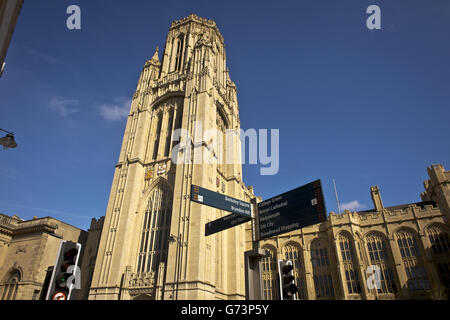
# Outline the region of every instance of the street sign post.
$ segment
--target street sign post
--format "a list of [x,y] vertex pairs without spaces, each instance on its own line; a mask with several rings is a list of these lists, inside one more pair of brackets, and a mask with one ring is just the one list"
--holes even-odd
[[210,222],[205,225],[205,236],[207,236],[222,231],[249,221],[252,219],[251,208],[251,204],[247,202],[218,193],[192,184],[191,189],[191,200],[195,202],[210,206],[222,210],[232,212],[232,214],[215,220]]
[[227,211],[246,217],[251,217],[251,204],[238,199],[234,198],[194,185],[191,185],[191,200],[195,202],[210,206],[222,210]]
[[207,236],[227,229],[241,224],[249,221],[252,219],[251,216],[243,216],[239,214],[234,213],[207,223],[205,226],[205,236]]
[[282,194],[262,202],[258,204],[259,231],[260,239],[269,238],[284,233],[312,225],[326,220],[326,212],[321,184],[320,179]]

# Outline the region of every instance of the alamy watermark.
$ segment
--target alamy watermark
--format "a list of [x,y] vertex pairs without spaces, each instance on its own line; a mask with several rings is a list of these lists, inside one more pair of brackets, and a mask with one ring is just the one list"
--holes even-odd
[[366,282],[368,290],[376,289],[377,290],[381,289],[381,268],[377,265],[370,265],[366,270],[366,275],[368,275]]
[[67,19],[66,21],[66,25],[69,30],[80,30],[81,28],[81,10],[79,6],[77,5],[71,5],[67,7],[66,12],[66,13],[70,15]]
[[261,129],[257,130],[252,128],[245,130],[241,129],[237,130],[229,129],[224,132],[215,128],[203,130],[203,121],[193,121],[193,135],[187,130],[183,128],[176,129],[172,137],[172,141],[178,142],[173,148],[171,154],[172,161],[176,164],[246,164],[247,155],[246,152],[248,145],[248,164],[258,164],[258,159],[260,164],[267,167],[261,167],[260,172],[261,175],[274,175],[278,173],[279,169],[279,129],[270,129],[270,153],[269,155],[268,134],[268,129]]

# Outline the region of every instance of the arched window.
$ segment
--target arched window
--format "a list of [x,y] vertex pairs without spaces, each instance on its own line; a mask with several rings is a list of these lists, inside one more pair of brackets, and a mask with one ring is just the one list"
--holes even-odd
[[182,34],[178,37],[177,41],[177,45],[175,61],[175,71],[179,71],[181,70],[183,54],[184,40],[184,35]]
[[393,270],[393,266],[390,258],[385,239],[380,234],[372,233],[366,236],[366,241],[371,265],[375,265],[379,267],[380,271],[379,279],[380,281],[380,286],[376,289],[378,293],[392,293],[397,291]]
[[262,275],[263,289],[263,300],[274,300],[278,299],[279,293],[278,295],[277,276],[278,276],[277,269],[277,263],[276,254],[275,250],[268,247],[264,247],[265,253],[266,253],[266,257],[262,259],[262,272],[261,277]]
[[137,273],[157,272],[160,262],[166,262],[168,246],[168,239],[170,224],[172,195],[168,186],[162,183],[154,188],[150,195],[145,212],[144,211],[141,233],[141,237],[137,268]]
[[326,244],[323,240],[314,240],[311,246],[311,259],[316,297],[318,299],[333,299],[335,295],[334,292],[329,255],[328,248]]
[[283,250],[284,252],[284,256],[286,260],[291,260],[294,268],[293,271],[296,283],[298,288],[297,299],[306,299],[305,273],[304,269],[303,260],[303,256],[300,247],[296,245],[292,244],[287,244],[289,245],[284,246]]
[[163,112],[161,111],[157,113],[157,124],[155,134],[155,139],[153,149],[153,154],[152,158],[153,160],[157,159],[158,154],[158,150],[161,137],[160,138],[162,125],[163,116]]
[[227,137],[226,133],[227,129],[227,125],[226,116],[224,116],[218,105],[216,108],[216,124],[217,132],[215,144],[215,149],[217,150],[218,168],[224,174],[225,165],[229,159],[228,158],[228,152],[232,152],[232,150],[227,150]]
[[2,300],[15,300],[17,294],[18,284],[21,278],[21,276],[19,270],[15,269],[9,273],[9,274],[7,278],[8,279],[6,283],[5,284],[2,296]]
[[439,275],[441,281],[447,290],[450,289],[450,242],[448,233],[436,226],[432,226],[427,229],[427,234],[430,240],[433,262]]
[[341,254],[343,266],[344,266],[346,282],[349,295],[350,294],[357,294],[361,293],[361,288],[357,261],[355,255],[356,254],[352,239],[347,235],[340,233],[338,239],[339,246]]
[[168,112],[169,112],[169,114],[167,126],[166,139],[164,156],[167,157],[170,155],[170,151],[172,136],[173,127],[174,117],[174,108],[171,108]]
[[407,285],[410,291],[420,291],[427,290],[431,289],[421,255],[417,240],[414,234],[410,231],[402,230],[395,234],[405,270],[408,278]]

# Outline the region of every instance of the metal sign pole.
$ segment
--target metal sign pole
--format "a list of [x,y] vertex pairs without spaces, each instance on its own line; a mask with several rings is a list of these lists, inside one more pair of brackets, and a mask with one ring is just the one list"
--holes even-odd
[[259,242],[258,211],[257,198],[251,200],[252,206],[253,217],[252,226],[252,250],[248,251],[244,253],[245,262],[246,288],[246,300],[262,300],[263,294],[263,290],[261,278],[261,264],[260,260],[265,257],[265,251],[259,248]]

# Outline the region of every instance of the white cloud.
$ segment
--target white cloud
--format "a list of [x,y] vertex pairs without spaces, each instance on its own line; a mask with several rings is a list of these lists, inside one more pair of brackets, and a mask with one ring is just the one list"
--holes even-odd
[[66,117],[74,113],[76,113],[80,111],[76,106],[79,104],[79,100],[56,97],[52,98],[49,104],[50,109],[51,109],[57,113],[62,117]]
[[126,100],[122,99],[117,99],[121,101],[121,102],[114,104],[104,104],[100,105],[100,113],[103,118],[107,120],[114,121],[115,121],[127,118],[128,115],[130,110],[131,100],[127,99]]
[[359,203],[359,201],[355,200],[345,203],[340,204],[341,210],[347,210],[354,211],[358,210],[363,209],[366,207],[364,204]]
[[48,54],[32,48],[26,46],[24,47],[26,51],[31,57],[36,58],[39,60],[43,61],[48,64],[54,64],[58,62],[58,59]]

